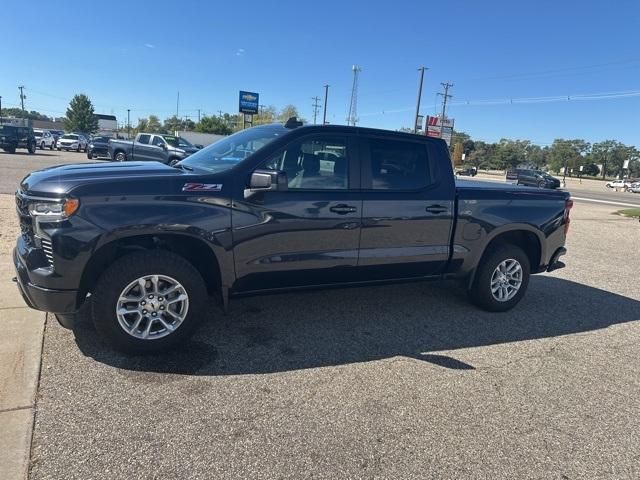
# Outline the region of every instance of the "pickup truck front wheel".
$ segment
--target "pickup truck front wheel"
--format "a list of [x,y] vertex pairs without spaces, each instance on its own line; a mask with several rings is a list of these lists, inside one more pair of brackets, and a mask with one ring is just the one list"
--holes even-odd
[[486,310],[494,312],[502,312],[510,310],[521,300],[527,288],[530,275],[530,265],[528,257],[522,249],[514,245],[498,245],[491,249],[482,260],[478,268],[474,282],[469,292],[472,302]]
[[203,280],[198,271],[187,261],[179,256],[167,251],[155,250],[132,253],[120,258],[104,271],[93,292],[93,319],[97,331],[112,347],[129,354],[144,354],[165,351],[184,341],[192,334],[203,314],[207,295]]

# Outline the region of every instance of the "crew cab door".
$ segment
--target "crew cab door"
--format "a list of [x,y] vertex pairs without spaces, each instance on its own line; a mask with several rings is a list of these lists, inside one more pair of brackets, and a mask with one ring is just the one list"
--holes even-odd
[[285,191],[270,191],[255,193],[247,198],[242,194],[248,185],[249,178],[242,178],[233,199],[232,228],[237,282],[233,289],[241,291],[316,285],[347,281],[354,278],[357,264],[362,202],[359,190],[360,169],[353,136],[336,133],[309,135],[293,141],[266,160],[257,165],[256,169],[286,172],[288,187]]
[[135,161],[144,161],[153,160],[150,154],[150,144],[152,135],[148,134],[139,134],[134,141],[132,145],[132,156]]
[[152,160],[158,161],[163,163],[167,163],[167,151],[168,147],[166,142],[164,138],[158,135],[154,135],[150,146],[149,147],[149,159]]
[[375,280],[431,276],[441,274],[448,261],[454,216],[455,185],[446,146],[443,142],[425,142],[419,139],[377,136],[367,136],[362,138],[362,190],[363,206],[361,238],[359,256],[359,274],[362,280]]

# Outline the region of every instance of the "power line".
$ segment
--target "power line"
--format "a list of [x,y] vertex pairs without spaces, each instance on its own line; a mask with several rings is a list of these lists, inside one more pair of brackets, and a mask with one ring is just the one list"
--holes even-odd
[[[640,90],[630,90],[632,91],[612,92],[556,96],[507,98],[490,100],[467,100],[449,103],[448,106],[482,106],[505,105],[511,105],[541,103],[564,102],[598,100],[606,100],[633,97],[640,97]],[[389,109],[361,114],[363,117],[405,112],[413,110],[414,107],[402,107],[404,108]]]

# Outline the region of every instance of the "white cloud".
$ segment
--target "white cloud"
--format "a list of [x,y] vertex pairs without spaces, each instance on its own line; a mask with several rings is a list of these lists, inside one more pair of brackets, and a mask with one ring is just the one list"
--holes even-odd
[[245,50],[244,48],[238,48],[235,55],[238,56],[244,56],[246,51]]
[[154,47],[155,49],[155,45],[148,43],[147,42],[144,46],[147,48],[153,49]]

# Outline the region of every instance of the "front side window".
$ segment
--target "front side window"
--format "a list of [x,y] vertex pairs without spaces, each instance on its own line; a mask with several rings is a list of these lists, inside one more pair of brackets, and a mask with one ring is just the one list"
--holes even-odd
[[423,143],[383,139],[369,139],[370,151],[372,189],[377,190],[416,190],[429,186],[432,182],[429,166],[426,147]]
[[328,189],[348,189],[348,151],[346,139],[329,137],[314,137],[309,139],[295,142],[265,162],[261,168],[284,171],[287,175],[289,189],[321,190]]
[[165,144],[164,140],[160,137],[156,136],[153,138],[152,145],[160,147],[163,147]]

